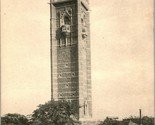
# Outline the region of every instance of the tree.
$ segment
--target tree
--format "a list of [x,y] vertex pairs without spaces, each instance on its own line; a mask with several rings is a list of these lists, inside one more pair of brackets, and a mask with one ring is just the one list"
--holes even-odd
[[154,125],[154,121],[155,119],[152,117],[151,117],[146,116],[142,117],[142,124],[145,125]]
[[100,125],[122,125],[120,121],[117,120],[117,118],[112,118],[106,117],[106,118],[102,123],[101,121]]
[[60,125],[73,124],[77,121],[76,118],[77,120],[77,115],[76,111],[77,107],[70,102],[64,101],[50,101],[42,105],[39,105],[38,108],[39,109],[37,109],[33,112],[32,117],[33,124],[38,125]]
[[1,124],[4,125],[29,125],[28,118],[27,120],[26,116],[18,114],[9,114],[11,113],[7,114],[2,117],[1,118]]
[[[131,116],[128,118],[122,120],[124,121],[122,121],[124,125],[128,125],[128,124],[130,120],[135,123],[139,125],[140,123],[140,118],[135,116]],[[143,116],[141,120],[142,120],[142,125],[154,125],[154,118],[153,117]]]

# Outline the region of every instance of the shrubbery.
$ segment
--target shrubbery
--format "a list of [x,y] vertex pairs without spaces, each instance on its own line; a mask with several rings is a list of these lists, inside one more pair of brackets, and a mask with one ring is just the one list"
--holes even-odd
[[2,125],[67,125],[73,125],[74,123],[78,123],[78,117],[76,113],[77,106],[76,108],[72,103],[65,101],[50,101],[46,103],[38,106],[38,109],[34,110],[33,114],[28,117],[24,116],[25,115],[15,114],[8,114],[1,117],[1,121]]

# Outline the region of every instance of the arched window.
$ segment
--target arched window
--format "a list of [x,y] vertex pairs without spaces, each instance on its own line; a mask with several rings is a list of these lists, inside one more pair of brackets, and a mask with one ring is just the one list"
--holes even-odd
[[70,20],[68,16],[64,16],[64,24],[66,24],[70,25]]
[[58,11],[57,16],[57,26],[60,27],[60,13]]

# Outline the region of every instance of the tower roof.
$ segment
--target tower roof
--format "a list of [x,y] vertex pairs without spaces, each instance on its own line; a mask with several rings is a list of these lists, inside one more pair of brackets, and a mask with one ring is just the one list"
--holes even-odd
[[[56,3],[55,2],[67,2],[67,1],[76,1],[76,0],[52,0],[52,2]],[[89,3],[89,0],[79,0],[79,1],[81,1],[81,2],[86,2],[86,3]],[[78,1],[78,0],[77,1]]]

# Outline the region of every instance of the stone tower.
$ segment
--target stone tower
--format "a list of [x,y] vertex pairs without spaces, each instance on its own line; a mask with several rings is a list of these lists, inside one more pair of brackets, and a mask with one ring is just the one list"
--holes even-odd
[[90,53],[90,38],[89,15],[89,0],[51,0],[50,8],[51,20],[50,18],[51,40],[51,94],[51,98],[55,100],[66,100],[74,103],[77,107],[81,107],[77,109],[79,119],[86,118],[92,118],[92,106],[91,83],[91,76]]

